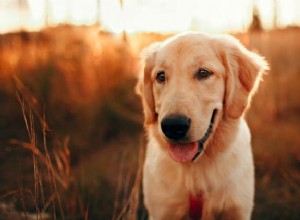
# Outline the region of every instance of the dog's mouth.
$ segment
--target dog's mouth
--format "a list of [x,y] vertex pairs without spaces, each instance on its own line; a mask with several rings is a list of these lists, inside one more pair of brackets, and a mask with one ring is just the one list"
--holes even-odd
[[184,163],[190,162],[196,160],[198,157],[202,152],[204,148],[204,144],[209,137],[213,129],[214,120],[217,113],[217,109],[214,109],[210,122],[210,123],[205,134],[204,135],[199,141],[187,143],[181,143],[169,144],[169,153],[172,159],[177,162]]
[[169,147],[169,153],[171,157],[174,161],[182,163],[186,163],[192,161],[198,152],[198,142],[190,142],[192,143],[176,144],[170,144]]

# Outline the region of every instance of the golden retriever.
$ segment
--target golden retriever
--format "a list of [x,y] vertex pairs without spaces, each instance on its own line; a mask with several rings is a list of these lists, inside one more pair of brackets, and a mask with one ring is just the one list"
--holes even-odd
[[248,50],[235,38],[228,36],[213,36],[196,33],[186,33],[172,37],[161,43],[156,43],[152,45],[143,52],[144,68],[136,88],[142,99],[145,119],[144,123],[148,138],[148,142],[143,171],[143,186],[144,202],[151,220],[171,220],[191,218],[208,220],[213,219],[250,219],[254,201],[254,170],[251,146],[251,138],[249,130],[243,116],[258,85],[262,75],[268,68],[266,61],[260,56]]

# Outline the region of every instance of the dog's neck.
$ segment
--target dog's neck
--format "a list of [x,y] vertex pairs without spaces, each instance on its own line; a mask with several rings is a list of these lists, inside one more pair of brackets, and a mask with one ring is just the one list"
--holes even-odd
[[241,120],[243,120],[242,118],[234,119],[229,118],[224,115],[221,115],[219,120],[215,123],[216,128],[215,126],[214,132],[213,132],[205,145],[204,152],[205,156],[212,158],[214,158],[220,154],[228,150],[228,147],[236,137],[238,131],[238,127]]

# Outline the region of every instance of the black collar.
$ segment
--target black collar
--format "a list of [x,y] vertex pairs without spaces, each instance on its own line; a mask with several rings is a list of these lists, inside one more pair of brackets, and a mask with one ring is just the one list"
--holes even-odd
[[211,133],[213,129],[213,125],[215,120],[216,112],[217,114],[217,109],[214,109],[212,115],[209,126],[205,134],[200,140],[198,143],[198,149],[196,154],[192,160],[193,161],[200,155],[203,150],[203,147],[205,142],[209,137],[209,136]]

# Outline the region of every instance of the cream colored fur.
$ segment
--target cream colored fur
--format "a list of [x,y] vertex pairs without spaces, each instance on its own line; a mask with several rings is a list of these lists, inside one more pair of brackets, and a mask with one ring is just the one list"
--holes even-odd
[[[263,58],[249,51],[231,36],[212,36],[195,33],[187,33],[172,37],[164,42],[152,45],[143,52],[144,69],[137,86],[138,92],[142,97],[145,119],[145,126],[148,137],[147,149],[143,172],[143,184],[144,202],[151,220],[167,219],[186,219],[189,206],[188,200],[190,194],[203,196],[204,208],[202,220],[217,219],[250,219],[253,206],[254,192],[254,171],[251,147],[251,138],[249,130],[243,116],[249,105],[253,93],[256,89],[262,74],[268,67]],[[201,139],[207,130],[214,109],[218,110],[211,135],[204,145],[205,149],[196,161],[187,163],[180,163],[173,161],[168,152],[169,140],[164,136],[160,124],[163,117],[170,114],[181,114],[188,115],[192,121],[187,141],[194,142]],[[195,74],[199,68],[209,69],[214,75],[202,80],[195,79]],[[166,75],[166,82],[162,84],[155,81],[158,71],[164,71]]]

